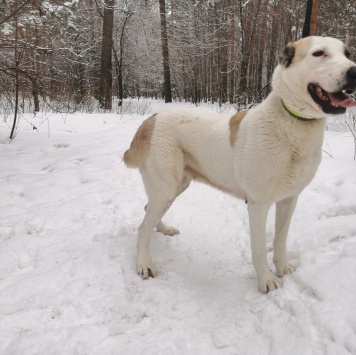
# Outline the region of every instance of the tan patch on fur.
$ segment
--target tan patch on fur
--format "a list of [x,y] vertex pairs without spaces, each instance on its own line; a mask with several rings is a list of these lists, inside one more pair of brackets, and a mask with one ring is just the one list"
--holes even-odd
[[305,56],[312,44],[313,37],[307,37],[302,39],[291,43],[291,44],[295,49],[295,58],[297,61],[305,57]]
[[156,113],[145,120],[138,129],[132,141],[129,149],[125,153],[123,159],[128,168],[135,168],[139,167],[142,168],[145,166],[145,162],[149,154],[151,145],[151,140],[154,127],[156,119]]
[[230,119],[229,127],[230,129],[230,143],[233,148],[236,142],[240,124],[243,118],[244,118],[248,111],[246,110],[236,113],[234,116],[233,115]]

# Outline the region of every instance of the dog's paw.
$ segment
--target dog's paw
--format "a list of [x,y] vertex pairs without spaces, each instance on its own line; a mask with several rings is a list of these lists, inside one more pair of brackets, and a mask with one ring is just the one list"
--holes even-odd
[[147,260],[145,261],[138,261],[136,266],[138,274],[145,280],[151,277],[153,278],[157,276],[157,273],[154,265],[151,260]]
[[271,272],[269,275],[267,275],[260,280],[259,281],[259,288],[262,293],[267,293],[281,287],[283,284],[282,280],[281,280],[277,277],[273,276]]
[[179,230],[173,227],[169,226],[166,225],[161,222],[156,227],[157,232],[159,232],[166,235],[172,236],[176,235],[180,233]]
[[284,275],[288,275],[292,274],[295,270],[295,268],[292,264],[288,263],[281,265],[277,263],[275,265],[277,274],[279,277],[283,277]]

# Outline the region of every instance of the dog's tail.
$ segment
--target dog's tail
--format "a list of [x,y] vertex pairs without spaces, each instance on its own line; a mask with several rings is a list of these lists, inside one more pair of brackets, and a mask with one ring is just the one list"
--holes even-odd
[[132,168],[137,168],[141,165],[144,165],[146,159],[149,154],[152,134],[155,122],[155,114],[144,121],[138,129],[131,143],[130,147],[124,154],[123,160],[127,167]]
[[134,147],[131,146],[124,154],[124,156],[123,158],[124,162],[128,168],[136,168],[138,167],[137,154],[137,150],[133,149]]

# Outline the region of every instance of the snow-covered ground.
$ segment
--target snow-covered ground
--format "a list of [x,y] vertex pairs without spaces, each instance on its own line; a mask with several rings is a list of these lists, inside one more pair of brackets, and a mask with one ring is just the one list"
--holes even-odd
[[[259,292],[250,254],[248,219],[245,203],[201,184],[194,183],[174,204],[164,220],[180,229],[181,235],[170,237],[154,233],[152,243],[152,254],[159,273],[157,278],[144,281],[135,272],[136,231],[143,217],[146,199],[139,172],[126,168],[121,159],[136,129],[145,117],[96,114],[76,114],[65,117],[54,115],[36,131],[23,120],[17,137],[10,145],[5,138],[8,133],[3,130],[0,137],[0,218],[0,354],[121,354],[125,355],[222,354],[339,355],[356,353],[356,164],[353,159],[354,145],[351,133],[327,131],[325,135],[325,153],[317,176],[301,195],[293,220],[288,240],[289,256],[298,269],[293,275],[285,277],[283,288],[265,295]],[[272,251],[273,224],[273,209],[268,220],[268,245]]]

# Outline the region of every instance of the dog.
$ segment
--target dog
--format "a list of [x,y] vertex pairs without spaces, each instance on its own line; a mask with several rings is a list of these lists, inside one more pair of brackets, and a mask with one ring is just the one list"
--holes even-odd
[[[291,274],[296,268],[287,260],[286,241],[292,216],[300,193],[312,180],[320,163],[326,116],[345,113],[347,107],[356,106],[356,102],[351,95],[356,89],[356,64],[349,59],[350,54],[345,44],[335,38],[321,37],[308,37],[288,44],[280,55],[272,79],[272,91],[262,103],[252,109],[239,112],[232,116],[204,112],[198,109],[184,108],[175,108],[153,115],[144,121],[136,133],[129,148],[124,155],[124,163],[131,168],[139,168],[148,198],[148,203],[145,208],[146,214],[138,230],[137,259],[137,272],[145,279],[156,276],[156,270],[150,255],[150,237],[154,228],[165,235],[176,235],[178,230],[163,223],[161,219],[178,195],[187,189],[192,180],[198,180],[245,201],[248,209],[252,255],[252,261],[256,271],[260,291],[264,293],[277,289],[282,285],[281,277]],[[273,259],[277,276],[272,273],[267,263],[266,234],[266,221],[268,212],[272,204],[276,204],[275,235],[273,243]]]

